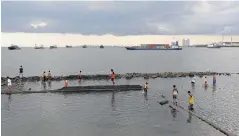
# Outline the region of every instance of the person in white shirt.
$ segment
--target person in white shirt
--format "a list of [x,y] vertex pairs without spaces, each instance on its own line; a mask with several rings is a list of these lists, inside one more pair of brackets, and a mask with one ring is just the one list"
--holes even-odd
[[173,103],[177,105],[177,102],[176,101],[178,93],[179,93],[176,87],[176,85],[173,85],[173,89],[172,93],[173,99]]
[[194,85],[196,81],[196,79],[197,78],[193,77],[191,83],[192,84]]
[[12,82],[11,84],[11,80],[8,76],[7,78],[8,86],[8,90],[9,94],[10,94],[12,90],[11,91]]

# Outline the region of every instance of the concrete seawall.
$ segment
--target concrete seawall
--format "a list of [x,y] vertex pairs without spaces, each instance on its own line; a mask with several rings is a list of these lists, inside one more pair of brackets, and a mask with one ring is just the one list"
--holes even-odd
[[[239,74],[239,73],[232,73],[224,72],[220,73],[216,72],[161,72],[159,73],[132,73],[120,74],[116,74],[116,79],[120,79],[123,78],[129,80],[133,78],[142,78],[146,79],[153,78],[171,78],[186,77],[190,77],[197,76],[201,77],[205,76],[220,75],[229,76],[232,74]],[[94,75],[82,75],[82,79],[85,80],[109,80],[110,78],[110,73],[109,75],[105,74],[96,74]],[[71,80],[75,80],[78,79],[78,75],[69,75],[65,76],[53,76],[51,79],[51,81]],[[21,78],[21,81],[26,82],[31,82],[40,81],[42,77],[38,76],[28,76],[30,77],[25,77]],[[19,75],[15,77],[11,77],[9,78],[13,81],[11,82],[18,82],[20,79]],[[5,77],[1,77],[1,82],[3,83],[7,81],[7,78]]]
[[[14,91],[10,94],[23,94],[36,93],[74,93],[91,92],[102,92],[123,91],[139,91],[143,89],[143,86],[139,85],[114,85],[116,86],[110,85],[94,85],[92,86],[73,86],[60,88],[60,89],[49,90],[33,91],[35,90],[19,91]],[[0,93],[3,94],[9,94],[7,91],[4,91]]]

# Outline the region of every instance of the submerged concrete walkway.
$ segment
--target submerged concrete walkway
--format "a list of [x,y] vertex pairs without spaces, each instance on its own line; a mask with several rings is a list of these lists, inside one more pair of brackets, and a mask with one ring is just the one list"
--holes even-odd
[[[141,90],[144,88],[140,85],[114,85],[116,86],[110,85],[98,85],[96,86],[75,86],[65,87],[58,89],[54,90],[50,90],[32,91],[31,90],[25,91],[15,91],[13,90],[11,94],[20,94],[37,93],[74,93],[91,92],[99,92],[116,91],[128,91],[132,90],[137,91]],[[5,92],[1,92],[1,94],[9,94],[8,92],[4,91]]]
[[170,102],[169,107],[170,107],[174,109],[180,109],[191,114],[192,115],[198,118],[204,122],[208,124],[217,130],[218,130],[222,133],[228,136],[237,136],[221,128],[217,125],[212,122],[211,122],[208,120],[198,115],[194,112],[190,111],[183,107],[178,104],[177,105],[177,106],[171,103]]

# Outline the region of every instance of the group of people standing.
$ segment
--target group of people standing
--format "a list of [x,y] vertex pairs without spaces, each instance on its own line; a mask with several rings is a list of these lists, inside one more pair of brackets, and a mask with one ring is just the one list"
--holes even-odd
[[[179,93],[178,88],[177,90],[176,85],[173,85],[173,89],[172,93],[173,103],[174,104],[177,106],[177,97]],[[193,108],[194,102],[194,98],[191,92],[192,91],[189,91],[187,92],[189,96],[188,100],[189,104],[189,110],[193,111],[195,109]],[[148,83],[146,82],[143,87],[144,91],[144,93],[147,93],[148,87]],[[204,83],[203,86],[206,87],[208,87],[207,77],[205,75],[204,79]],[[194,86],[196,83],[196,79],[194,76],[191,81],[191,84]],[[217,76],[213,75],[213,86],[217,85],[216,84],[216,77]]]
[[[12,84],[11,79],[7,76],[8,90],[9,94],[11,94],[12,90]],[[22,78],[23,76],[23,69],[22,64],[19,69],[19,77]]]
[[[204,82],[203,86],[205,87],[209,87],[208,86],[207,76],[204,77]],[[216,84],[216,77],[217,76],[213,75],[213,86],[217,85]],[[197,78],[193,77],[191,83],[193,85],[195,85],[196,81],[196,79]]]
[[45,82],[47,81],[45,80],[51,81],[52,76],[50,70],[49,70],[47,76],[45,71],[44,71],[41,77],[42,77],[42,81]]

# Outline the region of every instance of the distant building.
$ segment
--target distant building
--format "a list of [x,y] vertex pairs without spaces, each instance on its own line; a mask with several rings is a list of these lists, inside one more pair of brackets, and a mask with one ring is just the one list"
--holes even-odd
[[190,39],[187,39],[186,42],[186,46],[190,46]]
[[182,46],[185,46],[185,39],[182,39]]
[[190,46],[190,39],[183,39],[182,42],[182,46]]

